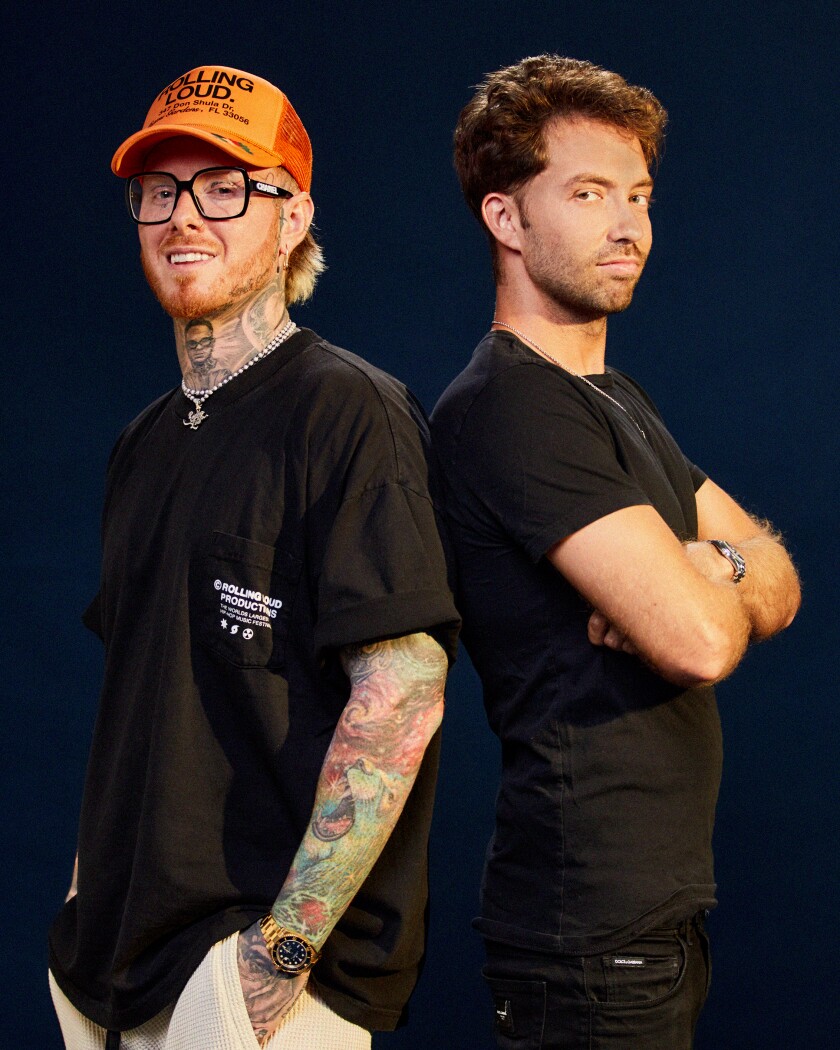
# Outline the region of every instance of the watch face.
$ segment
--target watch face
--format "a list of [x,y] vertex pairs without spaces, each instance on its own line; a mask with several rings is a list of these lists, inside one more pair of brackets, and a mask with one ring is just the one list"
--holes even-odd
[[280,968],[288,972],[298,972],[306,968],[310,962],[310,952],[308,946],[303,940],[291,935],[287,935],[278,941],[273,950],[275,961]]

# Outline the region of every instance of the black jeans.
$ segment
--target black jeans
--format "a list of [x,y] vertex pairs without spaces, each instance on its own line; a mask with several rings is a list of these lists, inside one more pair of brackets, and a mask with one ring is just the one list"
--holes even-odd
[[573,957],[549,955],[486,941],[487,964],[483,971],[493,996],[495,1010],[494,1035],[500,1050],[691,1050],[695,1027],[708,991],[711,973],[709,945],[702,912],[673,928],[653,930],[611,952],[600,955]]

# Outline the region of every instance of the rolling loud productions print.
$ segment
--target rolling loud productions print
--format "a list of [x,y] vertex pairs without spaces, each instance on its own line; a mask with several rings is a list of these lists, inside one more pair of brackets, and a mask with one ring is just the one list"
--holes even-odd
[[261,592],[243,588],[216,577],[214,581],[214,588],[220,598],[219,617],[221,630],[234,636],[241,632],[241,637],[247,641],[254,637],[254,627],[272,630],[272,623],[283,604],[281,600]]

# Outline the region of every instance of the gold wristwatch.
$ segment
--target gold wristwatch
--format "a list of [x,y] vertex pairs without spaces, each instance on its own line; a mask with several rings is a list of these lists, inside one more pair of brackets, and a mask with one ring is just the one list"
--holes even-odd
[[320,959],[320,954],[307,938],[300,934],[279,925],[270,913],[258,922],[270,956],[279,971],[290,976],[295,976],[309,970]]

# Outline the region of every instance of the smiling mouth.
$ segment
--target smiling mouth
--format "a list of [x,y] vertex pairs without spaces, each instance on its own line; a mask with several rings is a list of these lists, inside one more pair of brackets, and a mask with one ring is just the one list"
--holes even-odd
[[169,254],[168,259],[170,264],[177,264],[210,261],[215,256],[202,252],[194,252],[181,252]]

